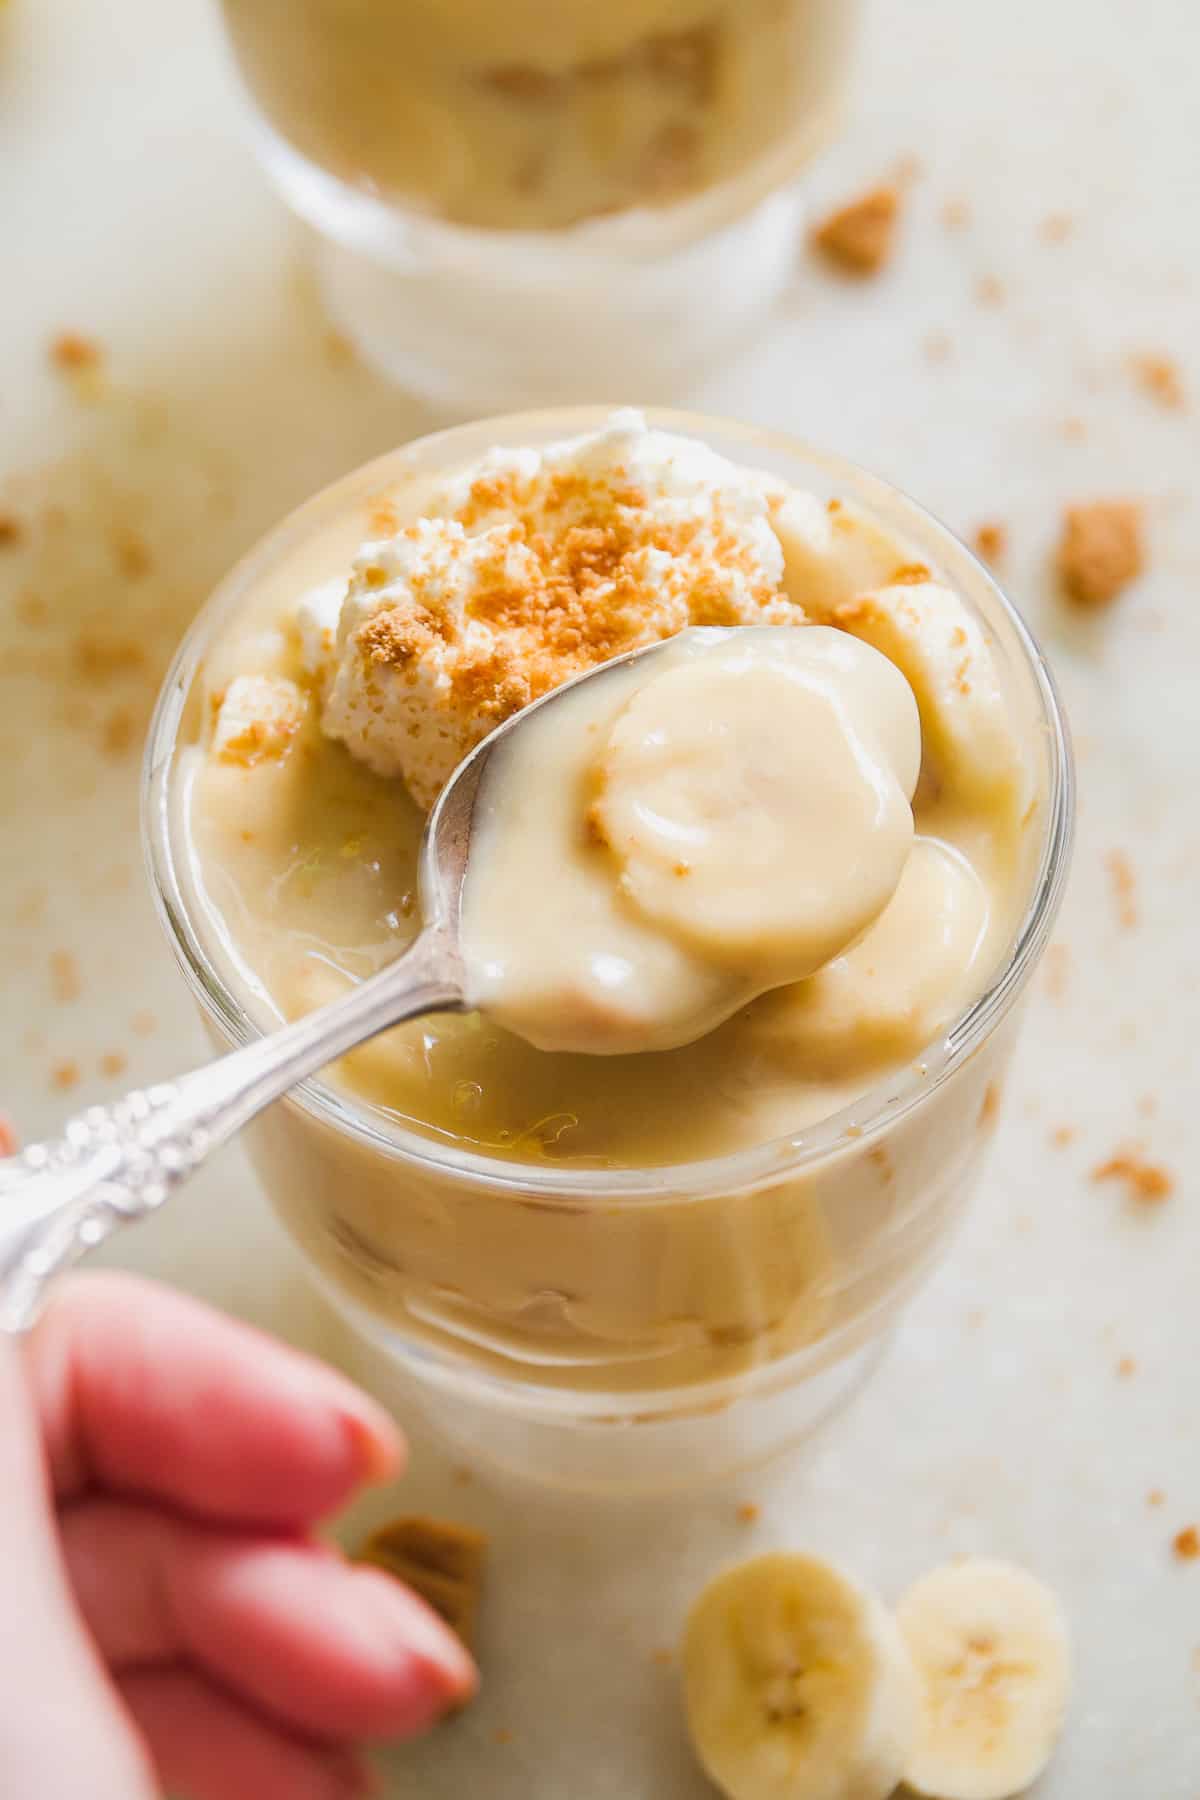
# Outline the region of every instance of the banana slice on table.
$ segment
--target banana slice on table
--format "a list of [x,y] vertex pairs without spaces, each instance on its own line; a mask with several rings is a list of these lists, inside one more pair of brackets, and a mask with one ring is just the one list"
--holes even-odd
[[1022,786],[1022,766],[1006,699],[983,629],[954,593],[933,581],[888,585],[844,602],[833,610],[833,623],[869,643],[894,662],[908,680],[917,698],[925,747],[934,760],[942,787],[977,802],[1016,798]]
[[879,1599],[832,1565],[809,1555],[779,1552],[752,1559],[721,1574],[701,1594],[687,1622],[683,1652],[685,1699],[691,1737],[705,1771],[730,1800],[886,1800],[901,1778],[913,1748],[916,1718],[915,1678],[895,1622]]
[[940,1800],[1008,1800],[1028,1789],[1048,1763],[1063,1724],[1070,1679],[1068,1631],[1056,1596],[1026,1571],[1000,1560],[968,1559],[925,1575],[908,1591],[897,1609],[897,1621],[920,1683],[921,1714],[916,1747],[904,1770],[905,1782],[918,1794]]

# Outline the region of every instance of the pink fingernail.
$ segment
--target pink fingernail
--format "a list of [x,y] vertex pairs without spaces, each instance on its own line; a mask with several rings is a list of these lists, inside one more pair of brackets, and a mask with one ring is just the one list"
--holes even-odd
[[385,1482],[395,1477],[400,1471],[403,1452],[403,1444],[399,1432],[388,1422],[386,1426],[360,1414],[344,1413],[343,1419],[344,1426],[363,1469],[364,1479],[369,1482]]

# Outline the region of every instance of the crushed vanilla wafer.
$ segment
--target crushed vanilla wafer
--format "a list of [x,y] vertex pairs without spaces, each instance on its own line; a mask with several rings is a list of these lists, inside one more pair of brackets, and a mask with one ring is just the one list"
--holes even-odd
[[897,187],[883,184],[831,213],[813,230],[811,240],[815,249],[844,273],[865,277],[878,274],[892,256],[900,207],[900,194]]
[[424,516],[363,547],[344,597],[332,590],[307,597],[296,614],[307,666],[322,697],[322,728],[382,776],[402,775],[417,804],[429,808],[458,763],[493,727],[566,680],[625,652],[669,638],[688,625],[800,624],[806,614],[782,592],[783,557],[763,483],[705,446],[648,428],[640,413],[616,412],[602,430],[543,450],[497,450],[442,487]]
[[1070,506],[1065,510],[1058,554],[1058,568],[1064,591],[1070,599],[1083,608],[1108,605],[1141,573],[1144,565],[1142,509],[1135,501],[1117,500]]
[[357,1552],[356,1560],[378,1568],[409,1586],[450,1626],[468,1650],[473,1650],[480,1592],[482,1584],[487,1542],[485,1535],[467,1526],[423,1516],[399,1517],[372,1533]]

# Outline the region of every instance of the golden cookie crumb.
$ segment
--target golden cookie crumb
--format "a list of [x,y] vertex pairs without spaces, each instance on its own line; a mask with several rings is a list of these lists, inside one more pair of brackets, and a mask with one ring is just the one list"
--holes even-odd
[[358,1551],[356,1559],[379,1568],[409,1586],[442,1617],[469,1650],[473,1648],[479,1595],[482,1583],[487,1541],[483,1533],[463,1525],[420,1516],[399,1518],[373,1532]]
[[50,973],[53,998],[58,1004],[67,1004],[77,1000],[83,988],[78,962],[74,954],[68,950],[55,950],[50,957]]
[[103,1052],[99,1060],[100,1073],[107,1078],[114,1078],[124,1073],[127,1067],[127,1059],[124,1053],[118,1049]]
[[10,548],[15,546],[22,540],[24,533],[23,527],[15,515],[6,511],[0,511],[0,548]]
[[1133,354],[1128,361],[1135,378],[1145,394],[1159,405],[1168,410],[1181,410],[1185,403],[1185,392],[1181,375],[1177,364],[1164,354]]
[[1200,1556],[1200,1533],[1195,1526],[1189,1526],[1178,1532],[1173,1540],[1172,1546],[1175,1556],[1181,1560],[1194,1560]]
[[98,343],[78,333],[67,331],[59,334],[52,342],[50,348],[50,358],[55,367],[64,371],[96,370],[102,363],[104,352]]
[[1092,1180],[1099,1183],[1111,1180],[1121,1180],[1125,1185],[1130,1199],[1142,1206],[1153,1207],[1165,1200],[1174,1191],[1174,1176],[1164,1167],[1146,1160],[1136,1151],[1120,1150],[1092,1170]]
[[883,184],[835,211],[813,230],[811,241],[816,249],[843,272],[862,277],[876,275],[891,257],[900,209],[900,194],[896,187]]
[[986,1087],[977,1118],[977,1130],[990,1129],[995,1123],[999,1113],[1001,1094],[999,1084],[993,1080]]
[[1110,879],[1120,925],[1124,929],[1133,929],[1138,924],[1138,912],[1136,894],[1136,876],[1131,860],[1125,852],[1115,848],[1106,854],[1105,863]]
[[1071,600],[1083,607],[1099,607],[1111,603],[1142,571],[1144,564],[1142,509],[1136,502],[1113,500],[1070,506],[1065,511],[1058,553],[1058,569],[1064,591]]
[[999,564],[1005,557],[1008,546],[1008,529],[1002,522],[991,520],[983,522],[977,526],[972,536],[973,547],[981,559],[993,565]]
[[1074,222],[1068,214],[1059,212],[1048,215],[1042,220],[1038,228],[1039,239],[1045,244],[1054,246],[1061,245],[1073,234]]
[[757,1522],[760,1516],[760,1508],[753,1502],[744,1502],[738,1506],[736,1515],[739,1523],[747,1525],[751,1525]]
[[50,1076],[52,1086],[59,1091],[68,1091],[77,1085],[82,1075],[78,1062],[72,1059],[64,1059],[53,1065]]

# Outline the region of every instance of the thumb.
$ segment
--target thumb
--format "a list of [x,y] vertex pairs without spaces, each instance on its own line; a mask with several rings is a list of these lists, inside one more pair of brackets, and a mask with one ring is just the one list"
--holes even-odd
[[54,1800],[87,1793],[89,1800],[155,1800],[158,1791],[141,1744],[127,1722],[97,1654],[78,1615],[62,1564],[38,1425],[19,1344],[0,1331],[0,1591],[4,1596],[0,1621],[0,1761],[6,1792],[41,1796]]

